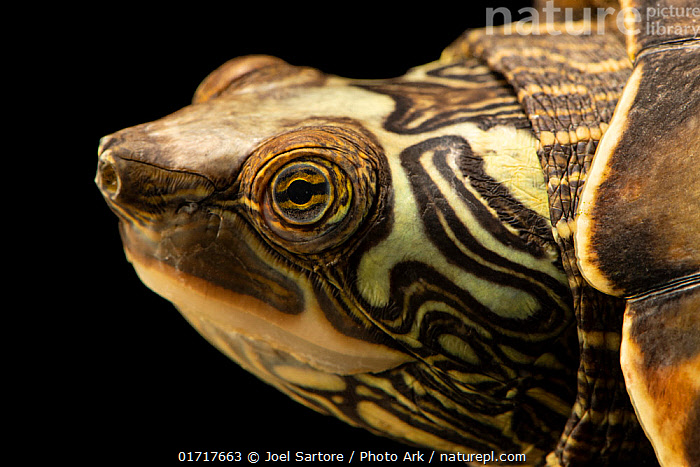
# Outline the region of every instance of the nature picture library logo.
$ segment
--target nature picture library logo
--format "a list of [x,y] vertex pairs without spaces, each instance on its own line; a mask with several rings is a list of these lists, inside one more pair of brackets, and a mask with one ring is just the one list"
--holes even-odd
[[[646,33],[650,35],[665,35],[670,34],[682,36],[691,36],[697,38],[700,34],[700,6],[681,8],[683,7],[666,6],[657,8],[646,8]],[[694,24],[666,24],[665,20],[673,18],[684,19],[695,19]]]
[[617,9],[611,7],[605,8],[586,8],[580,9],[555,7],[553,1],[547,1],[542,9],[527,7],[519,9],[516,13],[526,16],[516,22],[512,21],[511,11],[504,7],[486,9],[486,34],[493,34],[495,28],[494,24],[500,20],[504,23],[502,31],[506,34],[532,34],[539,35],[548,34],[553,35],[568,34],[572,35],[595,34],[606,34],[606,28],[617,27],[620,32],[626,35],[637,34],[642,32],[648,35],[672,35],[699,38],[700,34],[700,6],[686,7],[671,6],[651,7],[642,10],[632,7]]

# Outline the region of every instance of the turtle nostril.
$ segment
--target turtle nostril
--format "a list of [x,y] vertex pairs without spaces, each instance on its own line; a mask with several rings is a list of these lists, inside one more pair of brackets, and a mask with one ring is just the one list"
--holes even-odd
[[120,181],[117,171],[113,163],[104,159],[100,159],[98,166],[98,172],[96,181],[101,191],[106,195],[112,197],[116,195],[119,189]]

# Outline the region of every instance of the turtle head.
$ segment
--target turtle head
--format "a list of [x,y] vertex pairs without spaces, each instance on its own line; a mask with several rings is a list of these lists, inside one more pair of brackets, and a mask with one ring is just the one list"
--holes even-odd
[[371,94],[309,68],[293,67],[274,57],[252,56],[232,60],[210,75],[198,88],[192,105],[160,120],[123,130],[102,139],[96,182],[113,211],[118,215],[125,252],[145,284],[172,302],[199,331],[229,355],[237,352],[230,343],[243,339],[259,351],[279,351],[315,369],[340,374],[386,370],[406,360],[406,356],[385,346],[386,341],[360,313],[340,313],[344,309],[357,308],[341,292],[347,289],[345,269],[356,248],[381,222],[386,197],[388,172],[381,146],[366,130],[362,122],[344,117],[349,106],[369,120],[377,104]]

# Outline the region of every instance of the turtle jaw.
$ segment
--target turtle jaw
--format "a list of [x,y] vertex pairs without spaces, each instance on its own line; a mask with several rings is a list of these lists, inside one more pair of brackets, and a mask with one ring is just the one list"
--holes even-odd
[[[152,290],[172,303],[185,318],[209,341],[230,358],[252,371],[236,350],[244,340],[258,352],[282,352],[295,361],[297,366],[331,374],[343,375],[382,371],[393,368],[407,361],[408,356],[385,346],[349,336],[335,328],[328,318],[328,314],[339,310],[328,310],[320,305],[314,284],[304,272],[293,270],[259,245],[242,220],[227,216],[217,226],[215,239],[204,246],[204,241],[186,248],[171,241],[174,234],[167,236],[121,219],[120,229],[126,257],[143,283]],[[190,228],[192,232],[207,230],[202,225]]]

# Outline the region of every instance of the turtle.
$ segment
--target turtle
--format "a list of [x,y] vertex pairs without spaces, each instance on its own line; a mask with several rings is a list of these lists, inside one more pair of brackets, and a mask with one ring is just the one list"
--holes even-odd
[[[526,23],[466,31],[435,60],[390,79],[349,79],[263,55],[236,57],[208,75],[196,90],[192,104],[168,116],[105,136],[99,145],[96,184],[117,218],[126,256],[145,285],[172,302],[196,331],[242,367],[307,407],[383,436],[444,453],[440,459],[475,461],[474,454],[494,452],[497,465],[697,465],[700,427],[700,233],[700,190],[693,182],[700,172],[692,157],[700,152],[700,43],[691,32],[699,20],[690,14],[663,17],[654,34],[642,27],[623,37],[603,21],[587,34],[569,34],[574,23]],[[662,7],[691,8],[689,1],[654,2],[623,1],[624,25],[644,24]]]

